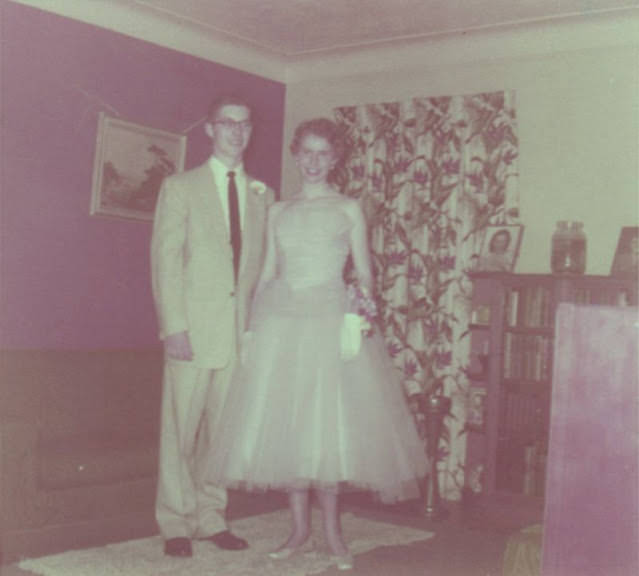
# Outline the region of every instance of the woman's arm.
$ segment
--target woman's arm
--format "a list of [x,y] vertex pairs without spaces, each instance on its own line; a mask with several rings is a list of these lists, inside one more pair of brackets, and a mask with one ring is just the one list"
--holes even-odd
[[352,223],[350,243],[353,262],[357,279],[360,285],[366,288],[370,291],[372,288],[372,276],[369,251],[367,230],[365,218],[358,202],[353,199],[349,199],[346,204],[346,211]]
[[255,290],[255,297],[259,293],[270,280],[275,277],[277,270],[277,261],[274,226],[276,217],[281,211],[281,202],[270,205],[267,216],[266,245],[265,254],[261,272]]

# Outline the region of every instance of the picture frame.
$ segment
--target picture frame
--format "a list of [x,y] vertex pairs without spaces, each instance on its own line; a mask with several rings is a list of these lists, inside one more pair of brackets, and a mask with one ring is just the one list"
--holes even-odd
[[471,386],[468,394],[466,414],[466,419],[465,423],[467,428],[471,430],[480,431],[484,430],[485,426],[487,389],[481,387]]
[[476,266],[478,271],[512,272],[515,266],[519,253],[524,227],[521,225],[494,225],[486,227]]
[[618,239],[613,261],[611,266],[610,275],[615,277],[639,280],[639,226],[628,226],[621,229]]
[[471,323],[481,326],[490,326],[492,307],[488,304],[481,303],[476,305],[472,307],[470,319]]
[[98,119],[98,124],[92,183],[90,215],[143,220],[152,220],[154,216],[155,206],[162,181],[167,175],[184,170],[187,136],[149,127],[109,116],[101,112]]

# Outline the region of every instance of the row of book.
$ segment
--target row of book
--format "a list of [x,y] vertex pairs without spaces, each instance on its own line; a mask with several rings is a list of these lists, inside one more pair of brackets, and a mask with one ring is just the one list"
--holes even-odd
[[595,288],[591,288],[587,286],[581,286],[573,288],[572,301],[577,304],[591,304],[617,306],[623,306],[628,305],[626,293],[622,290],[610,290],[608,291]]
[[524,447],[524,462],[523,493],[526,495],[539,497],[544,495],[545,487],[546,463],[547,455],[544,447],[537,443]]
[[503,360],[503,377],[507,379],[547,380],[551,379],[553,338],[548,335],[520,334],[505,331],[504,337]]
[[539,285],[537,286],[527,286],[515,287],[508,290],[506,294],[506,298],[505,317],[507,325],[513,327],[518,326],[522,327],[545,328],[552,326],[553,318],[553,307],[552,294],[550,288],[546,286]]
[[550,401],[548,393],[536,395],[529,393],[509,391],[500,397],[500,407],[498,429],[499,437],[505,439],[509,438],[515,445],[522,445],[540,441],[545,444],[548,432]]
[[497,476],[496,483],[498,489],[520,493],[530,496],[543,497],[545,490],[545,481],[547,461],[546,447],[537,442],[524,445],[516,442],[510,442],[506,441],[501,442],[498,449],[497,462]]
[[[511,327],[534,328],[551,328],[553,324],[554,312],[553,291],[551,285],[535,285],[510,287],[506,292],[505,313],[506,324]],[[568,300],[577,304],[610,305],[627,305],[628,301],[627,293],[617,288],[604,290],[601,286],[576,286],[571,287]]]

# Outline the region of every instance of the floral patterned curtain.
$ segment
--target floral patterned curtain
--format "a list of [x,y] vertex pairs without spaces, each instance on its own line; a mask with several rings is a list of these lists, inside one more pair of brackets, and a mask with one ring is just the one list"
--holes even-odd
[[[517,163],[518,151],[513,92],[497,92],[463,96],[415,98],[408,101],[336,108],[334,112],[337,121],[345,130],[352,150],[342,173],[344,193],[359,198],[368,222],[376,290],[387,347],[401,373],[407,394],[441,392],[452,398],[451,415],[447,418],[440,446],[439,472],[442,495],[450,500],[459,498],[465,475],[465,416],[469,385],[464,370],[468,365],[469,343],[467,333],[471,287],[468,273],[477,254],[487,225],[518,223]],[[468,476],[479,475],[481,471],[468,471]]]

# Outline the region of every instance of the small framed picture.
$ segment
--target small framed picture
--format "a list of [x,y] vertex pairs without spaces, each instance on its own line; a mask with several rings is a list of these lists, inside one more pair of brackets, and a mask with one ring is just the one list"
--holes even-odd
[[467,408],[466,413],[466,426],[473,430],[480,430],[484,428],[485,422],[486,399],[487,393],[486,389],[482,387],[477,387],[471,386],[469,391]]
[[99,113],[99,117],[94,165],[90,214],[144,220],[153,220],[156,201],[162,181],[167,175],[183,170],[186,150],[186,136],[136,124]]
[[471,323],[479,325],[486,326],[490,325],[491,311],[491,306],[488,304],[479,304],[472,307],[471,316]]
[[610,276],[639,279],[639,227],[623,227],[619,236],[610,273]]
[[512,272],[519,254],[519,250],[521,242],[523,230],[523,226],[519,225],[499,225],[486,227],[484,236],[477,264],[477,270],[484,271],[491,271]]

